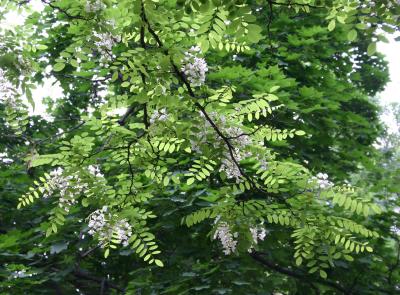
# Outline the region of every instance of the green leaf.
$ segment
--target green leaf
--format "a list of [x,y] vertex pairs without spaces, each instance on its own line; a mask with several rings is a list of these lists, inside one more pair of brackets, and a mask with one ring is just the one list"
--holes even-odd
[[42,44],[39,44],[35,47],[40,50],[44,50],[48,48],[47,46]]
[[376,43],[370,43],[367,49],[367,53],[369,56],[373,55],[376,51]]
[[57,63],[53,66],[53,70],[57,72],[63,70],[65,66],[65,63]]
[[299,256],[296,260],[296,265],[299,266],[302,264],[302,257]]
[[347,256],[346,254],[342,256],[346,259],[344,260],[346,260],[351,262],[355,260],[354,259],[352,256],[348,255]]
[[162,267],[164,267],[164,265],[162,261],[157,259],[155,259],[154,262],[157,266]]
[[357,37],[357,31],[353,29],[352,30],[348,32],[347,37],[349,41],[354,41]]
[[48,237],[52,234],[52,227],[48,227],[46,231],[46,232],[45,236]]
[[321,277],[321,278],[326,279],[327,277],[327,273],[323,270],[321,269],[319,272],[319,273]]
[[112,82],[116,81],[118,78],[118,71],[115,71],[112,76],[111,81]]
[[374,203],[370,205],[371,209],[377,214],[383,213],[382,212],[382,211],[380,207],[376,204],[375,205]]
[[301,136],[305,135],[306,134],[305,131],[301,130],[296,130],[295,133],[296,135]]
[[77,60],[73,59],[71,59],[70,62],[71,65],[76,68],[79,67],[79,64]]
[[329,31],[333,31],[334,30],[336,25],[336,21],[335,20],[331,20],[328,25],[328,29]]
[[192,178],[188,178],[187,181],[187,185],[190,185],[194,183],[195,179],[194,177],[190,177]]
[[107,248],[104,253],[104,258],[107,258],[109,255],[109,248]]

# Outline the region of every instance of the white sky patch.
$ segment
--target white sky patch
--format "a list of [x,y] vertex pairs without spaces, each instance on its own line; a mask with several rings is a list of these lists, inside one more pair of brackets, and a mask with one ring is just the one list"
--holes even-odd
[[38,115],[49,121],[53,120],[51,117],[46,111],[46,107],[43,103],[43,98],[48,97],[52,98],[54,100],[63,96],[63,90],[61,87],[59,82],[53,77],[44,79],[42,84],[38,85],[36,89],[31,92],[33,96],[35,104],[34,110],[29,103],[29,111],[31,115]]
[[[377,47],[378,51],[386,55],[386,60],[388,61],[390,78],[391,81],[386,85],[385,90],[378,95],[379,100],[382,106],[395,102],[400,103],[400,42],[395,41],[395,37],[400,35],[398,34],[394,35],[385,35],[389,41],[389,43],[379,42]],[[389,127],[389,131],[394,133],[398,131],[399,126],[396,126],[395,120],[393,115],[387,114],[383,114],[381,117],[384,123]]]

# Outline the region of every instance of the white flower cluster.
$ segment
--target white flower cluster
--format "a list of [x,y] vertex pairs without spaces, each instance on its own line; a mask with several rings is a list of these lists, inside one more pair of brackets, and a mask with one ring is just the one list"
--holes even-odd
[[398,236],[400,236],[400,228],[395,225],[393,225],[390,227],[390,231],[394,234]]
[[50,172],[51,178],[47,181],[48,186],[47,190],[43,192],[43,197],[47,198],[51,196],[56,192],[58,192],[60,196],[59,201],[59,207],[64,209],[67,212],[69,212],[71,206],[77,203],[75,196],[83,192],[88,188],[87,184],[81,181],[78,175],[72,175],[64,176],[63,173],[64,172],[62,168],[58,168]]
[[250,227],[249,231],[250,230],[252,238],[253,239],[252,244],[248,250],[248,252],[252,252],[252,250],[254,247],[254,245],[258,244],[259,239],[260,240],[263,241],[265,238],[267,233],[264,227]]
[[101,171],[99,166],[97,165],[89,165],[88,168],[89,173],[90,173],[94,176],[100,178],[104,178],[104,174]]
[[238,237],[238,233],[234,233],[232,234],[229,226],[226,222],[222,221],[220,222],[219,222],[216,230],[214,234],[213,239],[219,239],[221,243],[224,250],[223,251],[225,255],[228,255],[234,252],[235,252],[237,245],[237,240],[234,239]]
[[159,110],[155,110],[151,116],[150,117],[150,124],[152,124],[158,121],[164,121],[168,120],[169,115],[166,109],[164,108],[163,108]]
[[123,246],[127,246],[130,238],[132,234],[132,229],[130,225],[125,218],[112,223],[112,217],[110,213],[107,213],[108,209],[105,205],[102,209],[97,210],[90,214],[89,219],[88,225],[89,229],[88,233],[93,236],[97,234],[99,241],[99,245],[103,246],[113,238],[118,240]]
[[106,225],[107,220],[104,213],[106,213],[107,209],[108,208],[104,206],[101,210],[99,209],[93,212],[89,215],[89,220],[88,225],[89,229],[88,234],[93,235],[101,231]]
[[[215,112],[210,112],[209,115],[213,122],[215,122],[224,135],[229,138],[234,148],[232,152],[237,163],[238,163],[245,158],[251,156],[250,152],[246,151],[246,147],[252,143],[251,137],[242,133],[244,133],[241,128],[234,126],[226,127],[227,123],[230,119]],[[206,143],[209,138],[214,142],[221,142],[221,141],[211,125],[206,119],[203,113],[200,112],[200,116],[204,119],[204,125],[199,126],[200,130],[196,135],[196,140],[190,140],[192,145],[192,149],[200,153],[200,146]],[[222,145],[225,150],[225,156],[221,162],[220,171],[224,171],[229,179],[235,178],[238,183],[241,173],[239,168],[233,160],[229,151],[225,144]]]
[[238,166],[236,164],[231,157],[231,155],[229,154],[221,161],[221,165],[219,171],[224,172],[229,180],[235,178],[238,183],[241,176],[241,173]]
[[[247,135],[243,135],[243,131],[238,127],[229,127],[227,128],[223,128],[223,131],[227,137],[232,138],[231,141],[234,148],[233,152],[235,160],[238,163],[245,158],[251,156],[251,153],[245,151],[245,148],[252,143],[251,138]],[[241,173],[239,168],[233,160],[231,154],[227,150],[225,157],[222,161],[222,163],[220,167],[220,171],[224,171],[229,179],[235,178],[238,183]]]
[[114,36],[110,33],[99,33],[95,32],[94,35],[98,40],[94,42],[97,47],[98,52],[99,51],[103,59],[109,60],[113,57],[112,50],[115,44],[121,41],[121,37],[119,36]]
[[97,12],[105,8],[106,7],[104,3],[100,0],[87,0],[85,4],[85,11],[88,13]]
[[5,71],[3,71],[0,67],[0,100],[12,104],[13,107],[15,103],[14,99],[14,96],[12,92],[13,86],[6,77],[5,75]]
[[27,276],[26,274],[26,270],[22,269],[24,270],[16,271],[14,271],[13,274],[13,278],[22,278]]
[[315,176],[317,177],[312,177],[311,181],[314,182],[316,182],[319,188],[322,189],[326,189],[333,186],[334,185],[328,178],[328,174],[324,173],[319,173]]
[[20,278],[31,277],[35,275],[37,275],[37,273],[26,272],[28,271],[24,269],[17,271],[13,271],[11,276],[15,279]]
[[208,72],[208,67],[206,62],[204,58],[196,56],[201,53],[201,49],[197,46],[193,46],[185,53],[185,57],[181,60],[182,65],[181,69],[192,86],[202,86],[205,82],[205,77],[207,70]]
[[132,233],[132,229],[129,223],[128,223],[126,219],[121,219],[123,220],[119,220],[115,225],[113,231],[117,234],[117,238],[121,243],[124,246],[128,246],[129,242],[129,238],[131,237]]

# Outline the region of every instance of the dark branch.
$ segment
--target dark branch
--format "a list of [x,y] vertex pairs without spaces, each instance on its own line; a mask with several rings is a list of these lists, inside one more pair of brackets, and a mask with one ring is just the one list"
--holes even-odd
[[73,271],[73,275],[78,278],[86,280],[88,280],[100,283],[100,284],[104,283],[105,286],[113,289],[117,290],[123,294],[125,294],[125,289],[113,283],[109,280],[103,278],[99,278],[92,275],[86,272],[81,269],[77,269]]
[[299,6],[313,8],[327,8],[324,6],[318,6],[309,4],[301,3],[294,2],[290,1],[286,3],[282,3],[268,0],[269,3],[275,5],[291,7],[292,6]]
[[51,1],[41,0],[42,3],[46,4],[50,7],[64,14],[67,18],[72,19],[78,19],[87,21],[89,20],[91,20],[79,15],[74,16],[69,13],[68,12],[68,11],[60,7],[53,4],[52,3]]
[[129,171],[131,179],[130,187],[129,190],[129,194],[132,194],[132,190],[134,181],[134,177],[133,168],[130,159],[131,150],[130,152],[131,146],[134,142],[135,141],[133,141],[129,143],[127,149],[127,160],[129,167]]
[[125,113],[118,121],[118,122],[120,126],[124,126],[126,124],[127,120],[130,116],[131,115],[137,111],[138,106],[134,105],[133,105],[129,107]]
[[87,122],[83,121],[77,125],[76,126],[69,129],[65,131],[60,132],[50,137],[44,139],[38,140],[40,141],[35,142],[35,144],[40,144],[45,141],[49,140],[53,140],[58,137],[64,134],[69,133],[73,131],[78,129],[86,123]]
[[250,254],[253,259],[272,270],[289,276],[297,279],[303,282],[312,283],[310,284],[316,283],[327,286],[331,287],[347,295],[352,294],[341,285],[335,282],[329,280],[325,280],[311,277],[307,275],[291,269],[285,268],[265,258],[261,253],[254,252]]

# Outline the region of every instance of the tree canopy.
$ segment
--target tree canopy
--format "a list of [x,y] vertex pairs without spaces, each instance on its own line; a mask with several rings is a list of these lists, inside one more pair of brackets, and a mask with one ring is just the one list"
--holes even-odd
[[[0,30],[0,234],[0,294],[212,294],[395,294],[400,289],[399,191],[399,135],[389,133],[379,120],[381,111],[374,96],[382,90],[389,79],[387,65],[383,55],[376,51],[376,42],[385,41],[385,34],[399,31],[400,4],[396,1],[330,0],[183,1],[145,0],[65,0],[17,1],[1,0],[0,20],[12,11],[26,14],[24,25]],[[31,115],[29,110],[36,107],[35,87],[52,78],[62,90],[58,98],[44,92],[45,116]],[[392,105],[393,113],[399,118],[399,106]],[[33,3],[40,4],[41,11],[33,9]]]

